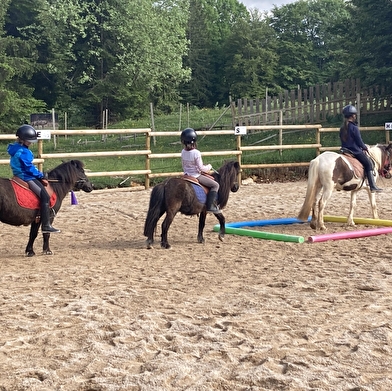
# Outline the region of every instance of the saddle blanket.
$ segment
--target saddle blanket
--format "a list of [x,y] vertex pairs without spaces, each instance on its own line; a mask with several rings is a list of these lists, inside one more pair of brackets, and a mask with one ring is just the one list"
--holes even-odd
[[[10,179],[13,187],[18,204],[22,207],[30,209],[40,209],[40,201],[38,196],[28,188],[18,183],[14,180]],[[53,192],[50,199],[50,206],[51,208],[55,205],[57,198],[56,194]]]
[[203,187],[200,185],[193,183],[191,183],[191,184],[194,189],[197,198],[200,203],[205,204],[207,199],[207,196]]
[[364,169],[362,165],[356,158],[351,155],[344,153],[340,156],[343,157],[346,162],[350,168],[354,171],[354,174],[356,178],[363,178],[364,176]]
[[205,204],[207,199],[207,194],[210,190],[208,188],[200,184],[197,178],[192,177],[192,176],[185,175],[181,178],[186,181],[190,182],[196,194],[197,199],[200,203]]

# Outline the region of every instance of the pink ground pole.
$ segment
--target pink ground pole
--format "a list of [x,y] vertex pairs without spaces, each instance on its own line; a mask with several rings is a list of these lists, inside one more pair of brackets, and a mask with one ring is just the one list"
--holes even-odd
[[382,228],[368,229],[364,230],[360,230],[341,232],[311,236],[308,238],[308,242],[313,243],[326,241],[331,240],[338,240],[364,237],[380,235],[385,234],[392,233],[392,227],[384,227]]

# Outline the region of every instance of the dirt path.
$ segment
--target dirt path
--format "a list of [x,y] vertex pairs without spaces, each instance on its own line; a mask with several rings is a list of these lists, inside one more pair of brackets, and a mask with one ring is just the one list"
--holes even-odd
[[[169,233],[172,250],[146,249],[142,233],[149,200],[149,191],[77,194],[79,205],[73,205],[66,199],[55,224],[63,233],[52,236],[51,245],[54,256],[40,255],[41,239],[36,242],[36,258],[23,257],[29,228],[0,225],[0,253],[1,275],[0,302],[0,390],[70,391],[81,390],[302,390],[392,390],[392,272],[391,235],[310,244],[270,241],[228,234],[223,244],[212,229],[216,222],[213,216],[207,217],[204,246],[196,243],[197,218],[177,216]],[[253,184],[243,185],[237,193],[231,195],[225,214],[228,222],[297,216],[304,197],[307,183],[302,181],[290,183]],[[392,182],[385,181],[379,184],[387,190],[377,196],[381,219],[392,219]],[[314,233],[307,224],[286,226],[263,227],[263,230],[307,237]],[[335,193],[327,209],[328,214],[345,215],[348,210],[349,195]],[[366,191],[358,195],[358,217],[371,217]],[[345,230],[344,224],[328,223],[329,232]]]

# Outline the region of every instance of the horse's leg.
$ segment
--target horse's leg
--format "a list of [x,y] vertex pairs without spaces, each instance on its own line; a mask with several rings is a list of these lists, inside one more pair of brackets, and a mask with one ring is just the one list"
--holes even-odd
[[357,197],[357,191],[351,191],[350,203],[349,212],[347,219],[347,226],[351,226],[353,227],[356,225],[354,221],[354,213],[357,205],[356,201]]
[[35,253],[33,249],[34,242],[37,237],[40,224],[35,222],[33,222],[30,227],[30,229],[29,240],[25,250],[25,253],[27,257],[31,257],[35,255]]
[[162,211],[157,218],[155,217],[151,217],[148,225],[145,229],[145,236],[147,233],[147,239],[146,241],[147,249],[153,249],[154,237],[156,231],[156,227],[159,220],[163,215],[166,212]]
[[217,214],[215,214],[215,215],[218,220],[220,224],[219,236],[218,236],[220,241],[223,241],[225,234],[225,218],[223,214],[221,213]]
[[48,255],[53,255],[52,251],[51,250],[49,245],[50,233],[43,233],[43,254]]
[[318,204],[319,198],[316,196],[313,203],[312,208],[312,215],[310,223],[310,227],[313,229],[317,229],[318,210]]
[[378,209],[377,206],[375,196],[376,195],[369,190],[371,189],[366,189],[368,190],[370,205],[371,205],[372,213],[374,219],[379,219]]
[[197,235],[198,244],[199,243],[204,243],[205,241],[203,236],[203,232],[205,225],[207,212],[206,211],[202,211],[199,216],[198,237]]
[[169,228],[177,212],[167,211],[166,210],[166,214],[165,218],[162,223],[161,230],[161,247],[167,249],[171,247],[169,243],[168,242],[167,236]]
[[328,187],[324,186],[322,194],[318,203],[318,210],[317,227],[321,230],[325,230],[327,229],[324,223],[324,217],[323,219],[324,214],[324,210],[326,205],[332,194],[333,190],[333,186],[332,185],[327,188]]
[[318,181],[313,185],[315,186],[314,195],[314,201],[312,207],[312,215],[310,223],[310,227],[315,230],[317,229],[318,219],[319,207],[318,209],[319,198],[319,194],[321,189],[321,185],[319,181]]

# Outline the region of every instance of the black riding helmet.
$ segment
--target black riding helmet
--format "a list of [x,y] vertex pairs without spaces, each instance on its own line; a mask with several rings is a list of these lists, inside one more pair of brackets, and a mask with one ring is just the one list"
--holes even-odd
[[189,144],[196,143],[197,139],[197,135],[194,129],[192,128],[187,128],[183,130],[181,134],[181,141],[184,145]]
[[33,143],[37,143],[37,134],[35,128],[30,125],[24,124],[17,129],[16,135],[19,139]]
[[348,105],[343,108],[342,113],[344,116],[344,117],[348,118],[355,114],[357,114],[357,109],[352,105]]

